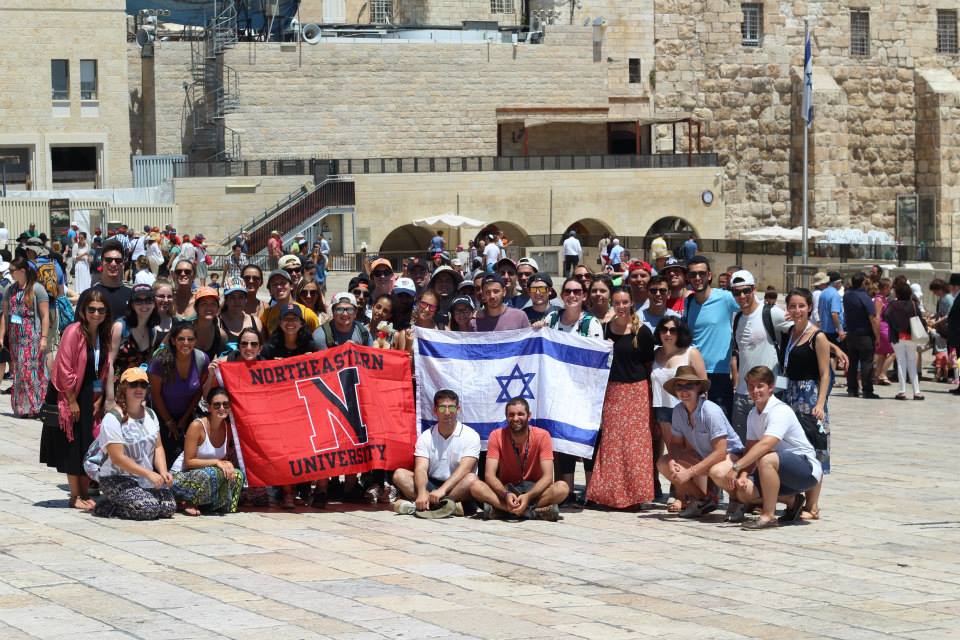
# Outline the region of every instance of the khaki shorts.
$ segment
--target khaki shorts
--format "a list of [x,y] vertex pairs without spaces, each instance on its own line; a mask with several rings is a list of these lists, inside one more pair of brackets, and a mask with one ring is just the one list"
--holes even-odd
[[46,342],[44,347],[45,353],[54,353],[58,348],[60,340],[58,314],[55,304],[50,305],[48,330]]

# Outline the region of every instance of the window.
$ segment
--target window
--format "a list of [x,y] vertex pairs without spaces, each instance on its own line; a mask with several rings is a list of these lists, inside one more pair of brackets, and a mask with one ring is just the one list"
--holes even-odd
[[514,7],[514,0],[490,0],[490,12],[493,14],[512,14],[515,12]]
[[637,58],[629,58],[628,62],[629,68],[629,83],[633,84],[638,83],[642,83],[641,66],[641,59]]
[[743,21],[741,26],[742,36],[742,44],[745,46],[757,47],[762,45],[763,29],[763,5],[759,3],[743,3],[741,7],[743,15]]
[[371,22],[375,24],[384,24],[391,23],[393,18],[393,0],[371,0]]
[[64,59],[55,59],[51,61],[51,74],[52,96],[52,100],[69,100],[70,96],[69,89],[70,82],[69,75],[69,61]]
[[941,53],[954,54],[958,53],[957,10],[937,10],[937,52]]
[[81,88],[81,100],[97,100],[98,79],[97,76],[97,60],[80,60]]
[[870,15],[868,10],[852,10],[850,14],[851,20],[850,34],[851,36],[851,56],[870,56],[870,42],[869,17]]

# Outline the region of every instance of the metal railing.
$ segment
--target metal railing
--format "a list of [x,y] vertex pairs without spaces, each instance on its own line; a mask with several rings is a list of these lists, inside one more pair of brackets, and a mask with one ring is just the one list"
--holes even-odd
[[242,230],[249,232],[250,255],[255,254],[266,248],[271,231],[276,230],[282,235],[303,224],[311,217],[325,208],[353,206],[355,202],[354,182],[333,177],[323,182],[310,191],[304,192],[292,200],[285,206],[275,210],[271,214],[262,216]]
[[[260,160],[198,161],[177,163],[173,176],[178,178],[197,177],[268,176],[289,176],[294,175],[311,176],[315,175],[314,166],[315,162],[328,162],[324,160],[304,159],[266,159]],[[323,175],[329,175],[328,171]]]

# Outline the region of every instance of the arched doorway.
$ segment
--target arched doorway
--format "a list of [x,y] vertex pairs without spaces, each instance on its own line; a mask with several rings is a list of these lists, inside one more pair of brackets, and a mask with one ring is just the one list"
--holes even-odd
[[658,237],[662,236],[671,250],[676,251],[676,248],[689,238],[691,234],[698,238],[699,235],[689,222],[682,218],[678,217],[665,217],[659,219],[651,225],[644,239],[644,248],[649,249],[653,240]]
[[497,221],[486,226],[474,238],[475,242],[482,240],[487,241],[490,236],[502,232],[507,242],[507,246],[528,246],[530,242],[529,234],[524,229],[513,223],[502,221]]
[[567,234],[572,230],[576,232],[578,238],[583,246],[597,246],[605,233],[610,235],[611,238],[616,235],[611,227],[602,221],[592,218],[587,218],[578,220],[570,225],[564,230],[563,237],[566,238]]
[[411,254],[427,252],[433,234],[431,230],[411,224],[407,224],[393,230],[386,236],[380,246],[380,252],[394,252]]

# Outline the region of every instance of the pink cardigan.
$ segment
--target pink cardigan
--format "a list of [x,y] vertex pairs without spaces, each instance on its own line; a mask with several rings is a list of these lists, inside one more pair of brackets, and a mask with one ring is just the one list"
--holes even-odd
[[[77,395],[82,385],[86,363],[86,340],[80,323],[76,322],[69,325],[64,331],[60,341],[51,378],[52,383],[58,392],[59,426],[64,432],[69,442],[74,440],[73,427],[74,425],[66,394],[67,390]],[[100,376],[105,388],[108,383],[113,365],[108,361],[102,369]],[[101,358],[109,358],[109,345],[101,345]],[[94,435],[99,431],[99,419],[94,419]]]

